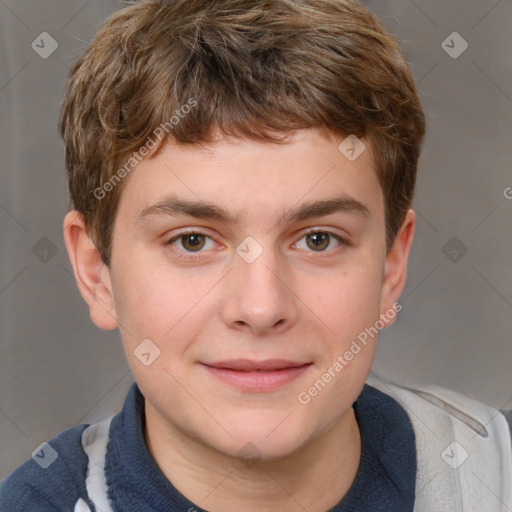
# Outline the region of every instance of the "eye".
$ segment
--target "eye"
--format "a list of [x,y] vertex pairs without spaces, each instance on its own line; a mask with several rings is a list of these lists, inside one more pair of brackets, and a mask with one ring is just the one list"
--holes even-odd
[[[185,232],[187,233],[182,233],[175,236],[168,241],[166,245],[171,245],[179,251],[190,252],[201,252],[203,248],[210,249],[214,247],[214,242],[209,236],[201,232]],[[211,245],[207,245],[209,241]]]
[[[325,231],[311,231],[304,236],[297,244],[297,247],[316,252],[331,252],[331,250],[345,244],[345,241],[339,236],[331,232]],[[305,241],[306,247],[300,245],[303,240]]]

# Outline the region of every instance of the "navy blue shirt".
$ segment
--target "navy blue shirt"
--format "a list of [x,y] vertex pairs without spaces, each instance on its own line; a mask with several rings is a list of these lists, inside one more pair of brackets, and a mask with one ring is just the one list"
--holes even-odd
[[[414,434],[410,420],[404,410],[394,399],[366,384],[353,407],[361,434],[362,450],[360,463],[354,482],[345,497],[330,511],[335,512],[412,512],[414,505],[416,474],[416,454]],[[206,512],[177,491],[160,470],[148,450],[144,437],[144,398],[135,383],[128,394],[122,411],[113,418],[110,428],[105,465],[105,471],[111,504],[114,512],[183,512],[191,509],[200,512]],[[79,498],[89,505],[91,511],[97,512],[87,496],[85,481],[88,460],[81,444],[81,434],[87,425],[79,425],[66,430],[48,442],[59,456],[45,470],[31,458],[11,474],[0,486],[0,512],[72,512]]]

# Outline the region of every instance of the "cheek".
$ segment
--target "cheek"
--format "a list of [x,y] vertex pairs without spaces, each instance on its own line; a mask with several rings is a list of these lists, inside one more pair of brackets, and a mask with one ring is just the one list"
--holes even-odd
[[183,352],[187,345],[188,339],[193,338],[194,331],[201,328],[204,311],[207,301],[203,300],[215,281],[212,276],[207,276],[185,272],[177,272],[162,264],[158,265],[140,263],[129,265],[132,269],[137,268],[136,272],[120,268],[123,278],[115,282],[115,294],[116,310],[120,324],[124,327],[123,340],[127,349],[132,350],[144,339],[148,338],[167,353],[177,354]]
[[136,342],[136,338],[143,337],[153,337],[158,338],[176,322],[176,318],[182,317],[184,305],[187,301],[187,289],[178,282],[170,286],[168,277],[154,268],[146,268],[140,265],[132,265],[135,271],[119,267],[118,275],[122,277],[116,281],[114,288],[116,311],[120,324],[128,331],[131,342]]
[[380,268],[376,264],[371,265],[357,265],[337,273],[333,272],[329,279],[321,280],[312,280],[306,275],[302,287],[304,297],[308,297],[304,301],[323,322],[335,339],[348,341],[357,335],[360,330],[375,322],[379,318],[380,299],[382,284],[382,278]]
[[158,392],[158,383],[164,383],[168,389],[175,383],[171,376],[176,374],[176,362],[181,361],[183,355],[194,336],[194,330],[200,322],[193,322],[197,320],[198,308],[193,306],[197,301],[197,295],[176,278],[172,279],[154,270],[132,274],[126,280],[119,284],[120,294],[116,304],[119,322],[123,327],[121,335],[127,361],[140,388],[152,393]]

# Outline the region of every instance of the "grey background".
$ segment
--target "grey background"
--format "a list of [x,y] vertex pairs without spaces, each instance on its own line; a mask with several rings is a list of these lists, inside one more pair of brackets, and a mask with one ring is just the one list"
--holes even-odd
[[[428,120],[428,133],[420,167],[416,204],[418,219],[415,242],[410,262],[408,283],[401,300],[403,308],[395,325],[381,334],[374,371],[396,382],[408,384],[434,383],[452,388],[500,408],[512,408],[512,348],[510,343],[512,323],[512,240],[511,235],[512,201],[504,196],[512,183],[510,164],[512,160],[512,70],[509,49],[512,45],[512,5],[510,0],[421,0],[372,1],[364,2],[380,15],[390,30],[404,39],[402,45],[420,89]],[[117,332],[103,332],[93,325],[73,279],[62,236],[62,219],[67,210],[63,149],[56,126],[68,68],[89,42],[100,23],[121,4],[112,0],[0,0],[0,453],[0,480],[27,458],[38,445],[71,425],[101,420],[119,410],[132,380]],[[58,50],[43,60],[30,45],[43,32],[47,32],[58,42]],[[458,32],[470,46],[455,60],[440,45],[453,32]],[[456,50],[461,46],[453,37],[446,42]]]

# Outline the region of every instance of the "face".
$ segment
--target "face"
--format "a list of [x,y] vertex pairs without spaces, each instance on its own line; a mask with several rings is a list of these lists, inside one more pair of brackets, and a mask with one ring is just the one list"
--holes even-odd
[[154,158],[143,161],[133,170],[123,189],[113,232],[111,269],[107,277],[113,298],[113,312],[119,325],[128,362],[146,401],[146,415],[224,454],[235,456],[246,443],[253,443],[262,458],[284,457],[318,438],[344,417],[361,390],[374,356],[376,336],[354,349],[353,341],[391,309],[399,292],[395,283],[388,283],[385,238],[384,203],[369,147],[353,162],[338,150],[338,143],[311,129],[299,132],[285,145],[224,139],[205,149],[167,144]]

